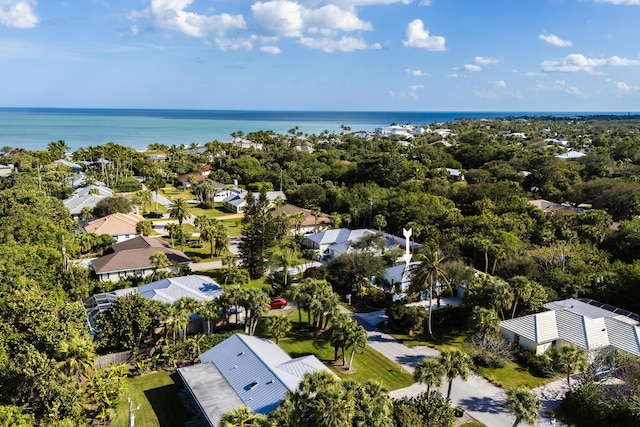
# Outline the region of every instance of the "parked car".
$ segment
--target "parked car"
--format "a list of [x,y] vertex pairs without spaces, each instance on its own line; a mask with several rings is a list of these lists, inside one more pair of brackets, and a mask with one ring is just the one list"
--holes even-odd
[[288,304],[287,300],[281,297],[273,297],[271,298],[270,307],[272,309],[281,309],[285,308]]
[[163,218],[163,214],[159,212],[152,211],[152,212],[145,213],[141,216],[146,219],[156,219]]

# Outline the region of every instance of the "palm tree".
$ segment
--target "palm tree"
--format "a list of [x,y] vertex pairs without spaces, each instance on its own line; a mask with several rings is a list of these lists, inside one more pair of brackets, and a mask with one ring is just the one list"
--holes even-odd
[[158,193],[160,189],[164,188],[166,183],[163,178],[158,175],[150,179],[145,182],[146,187],[151,191],[155,193],[155,210],[158,211]]
[[153,226],[151,222],[152,221],[148,221],[144,220],[146,221],[141,221],[136,224],[136,232],[143,235],[144,236],[149,236],[153,230]]
[[379,214],[374,216],[373,221],[373,225],[380,231],[386,227],[387,226],[387,222],[386,218],[383,215]]
[[570,390],[571,388],[570,377],[572,373],[578,370],[584,370],[587,364],[587,359],[585,351],[571,344],[564,344],[557,353],[554,358],[554,364],[557,371],[567,375],[567,384]]
[[351,369],[355,353],[360,349],[364,349],[367,343],[367,333],[365,329],[360,325],[356,325],[354,321],[354,325],[348,329],[347,335],[345,343],[345,347],[351,349],[350,359],[347,368],[349,370]]
[[342,348],[342,357],[345,357],[344,351],[348,325],[354,321],[347,313],[339,312],[333,317],[331,326],[328,332],[328,339],[330,343],[334,348],[334,362],[338,361],[338,353]]
[[153,274],[152,275],[152,279],[155,279],[159,270],[166,269],[169,265],[169,261],[165,253],[158,251],[150,255],[150,260],[154,268]]
[[416,365],[414,373],[414,381],[424,384],[427,386],[426,396],[429,401],[431,387],[440,387],[442,384],[442,378],[444,374],[444,367],[442,363],[435,359],[425,357]]
[[449,287],[445,271],[442,269],[441,264],[444,258],[439,251],[435,251],[431,257],[429,257],[424,254],[418,254],[418,258],[422,259],[422,260],[414,274],[412,286],[412,290],[417,291],[422,291],[428,287],[429,289],[429,302],[428,325],[428,332],[432,340],[435,339],[432,328],[433,294],[434,296],[433,287],[434,281]]
[[220,422],[220,427],[240,427],[263,426],[266,420],[266,416],[261,414],[253,414],[248,406],[242,406],[232,410],[222,415]]
[[505,404],[509,411],[513,413],[516,418],[513,427],[518,426],[523,421],[534,425],[539,417],[539,410],[543,407],[537,395],[524,388],[515,388],[507,391],[507,396]]
[[279,345],[280,339],[286,337],[287,332],[290,331],[292,326],[290,320],[285,316],[279,315],[271,316],[266,319],[265,324],[266,329],[275,339],[276,344]]
[[147,190],[140,190],[135,193],[135,196],[139,202],[142,206],[142,211],[146,213],[146,209],[147,205],[152,203],[153,199],[151,191]]
[[282,272],[284,280],[284,288],[287,289],[288,280],[289,272],[288,274],[289,267],[293,264],[294,254],[293,250],[286,248],[282,248],[284,249],[277,250],[273,252],[269,260],[269,264],[273,267],[278,268],[282,268]]
[[181,227],[184,220],[190,217],[191,213],[186,199],[182,198],[178,198],[174,200],[174,203],[170,206],[169,213],[169,218],[177,220]]
[[211,333],[211,323],[217,321],[218,317],[218,312],[220,305],[217,299],[206,301],[202,304],[201,304],[198,310],[198,314],[200,315],[207,326],[205,334],[210,335]]
[[458,349],[454,349],[450,351],[442,351],[440,362],[443,366],[444,375],[446,376],[449,382],[447,395],[447,399],[450,399],[453,381],[457,376],[464,380],[468,378],[470,371],[471,359],[469,355]]
[[254,336],[260,317],[268,312],[270,308],[270,299],[267,293],[262,288],[252,288],[250,289],[246,289],[244,293],[243,304],[246,310],[246,315],[245,330],[250,336]]

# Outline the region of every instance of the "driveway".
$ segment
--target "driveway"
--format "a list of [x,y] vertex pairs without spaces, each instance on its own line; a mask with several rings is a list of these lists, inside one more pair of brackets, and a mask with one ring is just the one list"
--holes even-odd
[[[502,389],[493,385],[480,376],[472,372],[467,381],[463,381],[459,379],[454,380],[452,389],[451,400],[454,406],[460,405],[472,417],[490,427],[511,427],[516,419],[501,405],[505,395]],[[367,331],[369,345],[382,354],[399,365],[409,373],[413,373],[415,365],[425,357],[440,358],[440,352],[429,347],[418,347],[410,348],[400,343],[391,336],[378,330],[365,320],[366,317],[372,318],[372,313],[354,313],[353,316]],[[426,390],[424,386],[419,384],[415,384],[407,388],[393,391],[390,396],[396,398],[407,396],[414,396]],[[448,382],[443,377],[443,385],[440,390],[446,397]]]

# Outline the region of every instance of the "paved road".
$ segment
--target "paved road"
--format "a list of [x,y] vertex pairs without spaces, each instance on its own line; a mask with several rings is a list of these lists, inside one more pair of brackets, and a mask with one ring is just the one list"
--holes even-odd
[[[464,408],[467,413],[477,420],[489,427],[511,427],[516,419],[501,405],[505,395],[502,389],[493,385],[479,375],[472,373],[467,382],[459,379],[454,380],[451,397],[453,406],[458,405]],[[439,358],[440,354],[437,350],[427,347],[418,347],[410,348],[398,342],[390,335],[379,331],[365,320],[367,316],[361,316],[357,312],[352,316],[367,329],[368,339],[368,344],[373,348],[412,374],[415,366],[423,357]],[[410,395],[414,395],[426,390],[424,386],[417,384],[407,388],[394,391],[389,394],[393,397],[400,397]],[[448,384],[445,377],[441,391],[446,396]]]

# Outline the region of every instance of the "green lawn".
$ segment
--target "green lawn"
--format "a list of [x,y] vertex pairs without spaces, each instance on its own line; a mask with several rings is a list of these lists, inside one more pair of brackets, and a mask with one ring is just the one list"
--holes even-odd
[[[353,365],[353,373],[345,373],[341,368],[333,366],[334,349],[329,342],[324,340],[320,337],[315,338],[305,333],[296,332],[298,328],[298,311],[296,310],[288,316],[294,325],[293,331],[288,334],[287,338],[281,340],[280,345],[293,358],[311,354],[315,355],[343,379],[353,379],[362,383],[368,380],[380,381],[389,391],[410,386],[413,382],[412,376],[397,365],[369,346],[365,347],[364,351],[355,354]],[[302,310],[302,321],[306,323],[308,318],[306,312]]]
[[[544,378],[533,376],[526,367],[521,366],[514,362],[507,362],[503,368],[486,368],[478,367],[474,368],[475,371],[489,381],[498,386],[507,389],[522,386],[529,388],[533,388],[544,385],[558,378]],[[463,331],[450,330],[437,337],[437,342],[430,341],[426,335],[415,337],[411,337],[405,334],[400,334],[392,333],[391,335],[400,342],[409,347],[420,346],[428,346],[436,349],[440,351],[448,351],[455,348],[459,349],[473,356],[476,352],[475,348],[467,341],[468,333]]]
[[231,219],[223,220],[219,221],[227,228],[228,235],[231,237],[239,237],[241,234],[241,220],[242,219],[239,218],[235,219]]
[[186,412],[178,395],[181,387],[177,373],[171,374],[165,371],[160,371],[128,379],[125,392],[119,400],[115,420],[110,426],[115,427],[129,427],[127,397],[131,398],[134,408],[140,405],[139,409],[134,411],[136,427],[162,427],[181,426],[190,420],[190,415]]

